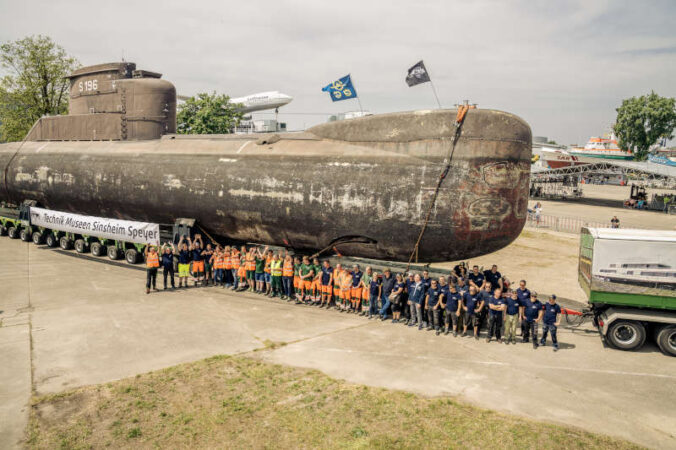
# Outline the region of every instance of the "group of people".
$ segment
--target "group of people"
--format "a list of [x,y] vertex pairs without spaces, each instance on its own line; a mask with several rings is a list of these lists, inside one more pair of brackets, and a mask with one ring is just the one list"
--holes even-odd
[[[476,264],[471,270],[462,262],[455,266],[448,276],[441,276],[437,279],[431,278],[427,269],[421,273],[393,274],[389,268],[380,273],[367,266],[363,272],[358,264],[350,268],[306,256],[292,256],[288,250],[276,252],[267,248],[226,246],[205,244],[197,233],[193,239],[182,237],[177,245],[165,244],[160,247],[148,246],[145,251],[147,270],[146,294],[155,289],[159,267],[163,268],[164,289],[175,289],[174,256],[178,258],[178,288],[188,287],[189,279],[195,284],[219,286],[237,291],[248,291],[292,302],[330,309],[335,308],[341,312],[400,323],[423,330],[434,330],[438,334],[467,336],[470,331],[476,340],[480,338],[480,330],[487,324],[486,340],[516,344],[519,326],[523,342],[532,342],[533,348],[546,344],[547,336],[551,335],[554,351],[558,350],[557,330],[560,324],[561,310],[554,294],[544,303],[540,302],[536,293],[527,289],[525,280],[521,280],[518,287],[513,288],[508,278],[501,275],[496,265],[482,272]],[[542,324],[542,335],[538,340],[538,327]]]

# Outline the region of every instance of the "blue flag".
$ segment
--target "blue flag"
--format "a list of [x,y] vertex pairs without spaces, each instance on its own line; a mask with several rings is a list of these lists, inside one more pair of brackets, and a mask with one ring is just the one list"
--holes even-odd
[[332,101],[338,101],[355,98],[357,97],[356,89],[355,91],[350,75],[348,75],[322,88],[322,91],[327,92],[330,94]]

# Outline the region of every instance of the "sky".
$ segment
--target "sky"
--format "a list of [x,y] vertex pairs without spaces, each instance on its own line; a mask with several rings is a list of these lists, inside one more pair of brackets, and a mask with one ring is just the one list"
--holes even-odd
[[[563,144],[584,144],[589,137],[609,131],[622,99],[654,92],[676,98],[676,0],[621,1],[486,0],[460,1],[343,0],[339,2],[307,1],[160,1],[0,0],[0,41],[11,41],[35,34],[48,35],[85,65],[124,60],[136,63],[138,68],[160,72],[184,95],[215,91],[236,97],[274,89],[295,97],[293,102],[280,110],[280,119],[295,131],[327,120],[328,115],[360,109],[355,99],[333,103],[321,87],[350,73],[364,109],[374,113],[437,108],[429,83],[409,88],[404,81],[407,69],[421,59],[425,62],[444,108],[467,99],[481,107],[512,112],[529,122],[534,135],[545,136]],[[273,118],[272,114],[254,114],[254,118]]]

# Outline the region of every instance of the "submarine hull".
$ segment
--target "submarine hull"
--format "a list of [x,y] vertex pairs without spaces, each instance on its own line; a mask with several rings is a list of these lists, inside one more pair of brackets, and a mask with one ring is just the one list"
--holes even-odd
[[[170,224],[179,217],[192,217],[211,234],[228,239],[278,245],[311,252],[335,246],[344,255],[401,261],[408,261],[426,217],[439,176],[450,151],[456,110],[438,110],[385,114],[324,124],[304,132],[267,135],[166,135],[159,139],[132,141],[32,141],[0,145],[2,200],[17,203],[31,198],[49,209],[124,219]],[[450,171],[444,179],[417,254],[418,261],[430,262],[456,260],[493,252],[511,243],[519,234],[526,220],[531,151],[531,130],[525,122],[513,115],[496,110],[469,110],[452,158]]]

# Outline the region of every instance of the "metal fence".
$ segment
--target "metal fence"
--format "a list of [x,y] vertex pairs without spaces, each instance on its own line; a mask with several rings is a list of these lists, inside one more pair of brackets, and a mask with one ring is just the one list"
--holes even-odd
[[529,213],[525,226],[528,227],[540,229],[546,229],[554,231],[565,232],[579,234],[582,227],[591,227],[606,228],[610,227],[610,222],[601,222],[589,221],[573,217],[563,217],[541,214],[538,219],[534,213]]

